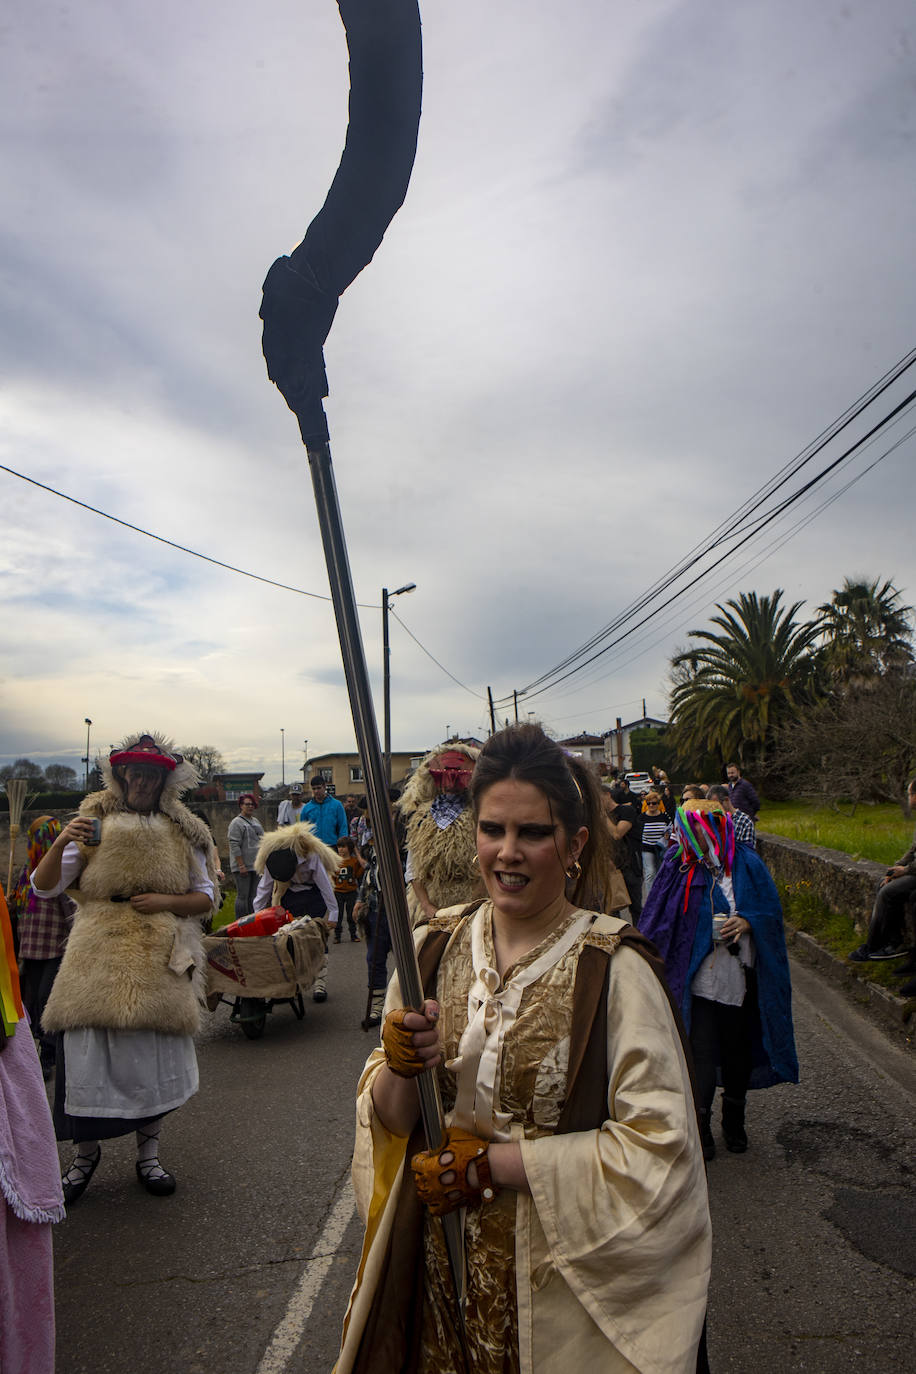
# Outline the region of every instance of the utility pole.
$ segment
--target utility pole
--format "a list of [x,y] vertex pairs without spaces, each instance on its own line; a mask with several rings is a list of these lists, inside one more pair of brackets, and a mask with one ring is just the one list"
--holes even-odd
[[519,723],[518,700],[518,693],[514,688],[513,693],[514,709],[515,723]]
[[281,786],[285,786],[285,731],[283,727],[280,728],[281,740]]
[[489,705],[489,709],[491,729],[491,734],[496,734],[496,727],[494,705],[491,687],[489,685],[487,689]]
[[85,790],[88,794],[89,788],[90,743],[90,733],[92,722],[90,718],[84,718],[84,722],[87,727],[86,755],[84,760],[85,766]]
[[[382,592],[383,667],[383,710],[384,730],[383,763],[386,782],[389,786],[391,782],[390,667],[389,625],[388,618],[390,606],[388,589],[383,587]],[[390,594],[392,598],[414,590],[417,584],[409,582]]]

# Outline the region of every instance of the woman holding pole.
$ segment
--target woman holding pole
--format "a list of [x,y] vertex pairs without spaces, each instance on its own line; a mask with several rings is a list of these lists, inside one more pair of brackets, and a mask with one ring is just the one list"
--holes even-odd
[[[436,1374],[546,1374],[561,1359],[574,1368],[685,1374],[697,1368],[710,1264],[709,1220],[703,1162],[687,1064],[674,1013],[646,942],[624,922],[589,909],[589,894],[606,890],[606,831],[594,778],[534,725],[500,731],[483,748],[470,785],[480,873],[488,895],[482,902],[438,912],[416,935],[426,1000],[421,1011],[402,1008],[397,979],[389,986],[381,1048],[371,1055],[360,1083],[353,1176],[367,1237],[346,1321],[337,1374],[402,1371]],[[431,1155],[418,1137],[417,1076],[426,1070],[437,1074],[448,1126],[445,1145]],[[467,1298],[460,1315],[436,1217],[463,1207]]]

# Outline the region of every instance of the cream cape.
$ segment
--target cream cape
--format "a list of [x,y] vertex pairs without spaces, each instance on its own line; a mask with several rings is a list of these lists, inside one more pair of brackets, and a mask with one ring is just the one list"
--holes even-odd
[[[642,1374],[692,1374],[705,1312],[711,1250],[706,1184],[688,1072],[668,1003],[652,971],[640,956],[623,947],[611,957],[607,1011],[608,1118],[600,1129],[561,1136],[545,1133],[523,1138],[520,1122],[500,1133],[520,1139],[532,1197],[517,1195],[514,1261],[521,1374],[545,1374],[558,1368],[638,1371]],[[370,1087],[385,1058],[376,1050],[366,1065],[359,1088],[353,1182],[366,1233],[356,1284],[349,1304],[337,1374],[349,1374],[384,1260],[405,1163],[406,1140],[390,1135],[374,1115]],[[440,986],[450,957],[466,959],[461,927],[468,921],[490,924],[489,902],[456,928],[440,966]],[[578,942],[603,943],[625,924],[618,919],[600,916]],[[478,1087],[500,1109],[498,1085],[477,1074]],[[563,1043],[551,1055],[551,1073],[566,1072]],[[401,1005],[396,978],[388,989],[387,1008]]]

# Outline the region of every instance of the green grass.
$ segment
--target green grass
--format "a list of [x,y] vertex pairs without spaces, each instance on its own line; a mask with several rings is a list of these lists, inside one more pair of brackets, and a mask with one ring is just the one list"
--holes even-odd
[[226,892],[220,909],[213,917],[212,930],[214,932],[231,923],[235,918],[235,889]]
[[858,806],[853,814],[852,805],[840,803],[836,809],[812,803],[798,801],[789,803],[763,803],[758,821],[758,829],[797,840],[842,851],[858,859],[869,859],[887,865],[893,863],[911,846],[915,819],[904,817],[899,807],[887,804]]

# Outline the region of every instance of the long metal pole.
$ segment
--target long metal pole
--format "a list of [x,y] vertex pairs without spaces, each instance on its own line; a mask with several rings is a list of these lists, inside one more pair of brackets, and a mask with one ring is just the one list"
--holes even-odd
[[[423,1002],[423,989],[412,936],[404,884],[378,734],[332,463],[329,443],[307,443],[307,452],[358,748],[363,765],[383,895],[404,1005],[419,1008]],[[444,1114],[435,1072],[425,1071],[416,1078],[423,1127],[429,1150],[439,1149],[445,1141]],[[460,1312],[463,1308],[465,1285],[464,1252],[460,1215],[455,1211],[442,1218],[447,1249]]]
[[390,785],[391,777],[391,731],[390,708],[390,662],[388,589],[383,587],[382,592],[383,665],[383,711],[384,733],[384,766],[386,785]]

